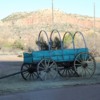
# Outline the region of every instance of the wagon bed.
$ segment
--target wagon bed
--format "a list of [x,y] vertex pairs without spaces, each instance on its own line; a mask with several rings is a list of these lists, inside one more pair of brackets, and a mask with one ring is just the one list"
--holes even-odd
[[76,49],[71,49],[57,50],[53,50],[47,51],[49,50],[41,51],[34,51],[31,53],[26,53],[25,51],[24,56],[24,63],[37,63],[43,59],[44,58],[50,58],[56,62],[61,62],[70,61],[74,61],[76,55],[82,52],[88,52],[88,48],[78,48]]

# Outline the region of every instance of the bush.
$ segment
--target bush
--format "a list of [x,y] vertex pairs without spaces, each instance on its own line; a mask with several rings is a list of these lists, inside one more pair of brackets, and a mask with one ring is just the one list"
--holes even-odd
[[48,50],[49,48],[48,47],[48,43],[47,45],[46,40],[45,42],[42,36],[40,39],[40,41],[36,41],[36,43],[40,48],[42,50]]
[[[49,48],[48,49],[49,45],[48,47],[49,44],[45,41],[44,40],[42,36],[40,39],[40,41],[36,41],[36,43],[41,49],[42,50],[48,50]],[[52,45],[51,49],[60,49],[61,47],[60,41],[59,38],[55,37],[55,38],[52,42],[51,47]]]
[[13,48],[18,49],[19,49],[23,50],[24,48],[23,44],[20,40],[16,40],[13,45]]

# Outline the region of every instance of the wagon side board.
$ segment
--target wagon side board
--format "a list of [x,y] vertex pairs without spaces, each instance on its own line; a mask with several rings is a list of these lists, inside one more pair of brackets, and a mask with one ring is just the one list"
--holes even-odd
[[88,52],[88,48],[78,48],[76,49],[71,49],[57,50],[43,51],[34,51],[31,53],[26,53],[22,54],[24,55],[24,63],[38,63],[41,59],[45,58],[49,58],[57,62],[70,61],[74,61],[76,55],[82,52]]

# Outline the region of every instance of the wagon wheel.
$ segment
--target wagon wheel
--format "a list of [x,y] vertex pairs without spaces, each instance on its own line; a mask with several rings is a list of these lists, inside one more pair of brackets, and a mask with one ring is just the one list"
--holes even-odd
[[58,65],[59,67],[58,74],[62,77],[70,77],[74,76],[75,72],[73,69],[73,66],[67,66],[67,64],[60,64]]
[[38,75],[35,67],[37,67],[32,64],[23,64],[21,68],[21,74],[24,80],[34,80],[38,78]]
[[79,76],[85,78],[83,77],[90,78],[93,76],[93,75],[95,71],[96,67],[96,63],[94,57],[89,53],[84,53],[86,52],[82,53],[79,53],[76,57],[74,63],[74,68],[76,72]]
[[48,80],[52,79],[55,79],[57,75],[58,70],[57,67],[56,63],[51,59],[44,59],[46,58],[42,59],[38,64],[37,67],[37,71],[41,80],[45,80],[50,79]]

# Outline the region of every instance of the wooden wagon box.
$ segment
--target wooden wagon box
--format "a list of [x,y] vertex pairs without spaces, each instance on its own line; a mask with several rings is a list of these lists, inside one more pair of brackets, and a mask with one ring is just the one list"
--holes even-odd
[[75,57],[78,53],[84,52],[88,52],[88,48],[81,48],[77,49],[71,49],[57,50],[43,51],[34,51],[31,53],[24,53],[24,63],[30,63],[34,62],[34,63],[38,62],[44,58],[49,58],[57,62],[70,61],[74,61]]

